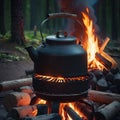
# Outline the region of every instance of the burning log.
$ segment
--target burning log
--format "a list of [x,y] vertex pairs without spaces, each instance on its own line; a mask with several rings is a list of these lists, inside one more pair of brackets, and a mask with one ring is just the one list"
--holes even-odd
[[0,92],[3,91],[15,89],[22,86],[27,86],[28,84],[28,86],[32,84],[32,78],[23,78],[25,79],[20,79],[8,81],[1,82],[0,85]]
[[102,65],[103,63],[104,67],[108,69],[109,71],[111,69],[112,63],[99,53],[96,53],[95,59],[96,58]]
[[81,102],[75,102],[75,105],[74,105],[77,110],[80,111],[81,115],[85,117],[86,119],[89,118],[87,119],[91,120],[92,116],[91,114],[92,110],[89,108],[91,107],[85,104],[80,101]]
[[30,95],[28,93],[20,92],[14,92],[10,93],[6,94],[6,95],[3,99],[3,103],[7,111],[10,111],[13,107],[20,106],[29,105],[31,100]]
[[115,68],[119,65],[117,63],[113,58],[103,51],[101,54],[104,58],[106,58],[109,62],[113,63],[112,64],[111,68]]
[[82,118],[70,107],[66,105],[64,108],[64,109],[69,116],[74,120],[82,120]]
[[[99,50],[99,53],[97,53],[97,57],[96,58],[101,59],[99,62],[101,63],[102,62],[103,65],[107,65],[107,66],[104,67],[110,67],[110,63],[112,64],[111,66],[112,68],[116,67],[117,65],[116,61],[110,56],[107,53],[104,52],[104,50],[106,46],[110,40],[107,36],[106,38],[101,46]],[[104,61],[107,61],[107,63],[105,64],[105,62]],[[101,60],[103,60],[101,61]],[[108,61],[110,61],[108,62]],[[109,62],[111,62],[109,63]],[[100,58],[99,57],[100,57]],[[105,59],[106,59],[106,60]],[[104,63],[104,64],[103,63]],[[109,66],[108,65],[109,65]]]
[[108,38],[107,36],[106,38],[101,46],[99,50],[100,53],[103,52],[103,51],[110,40],[109,36]]
[[92,101],[105,104],[108,104],[114,101],[115,101],[115,100],[120,102],[120,95],[118,94],[110,93],[102,92],[94,90],[90,90],[89,89],[88,94],[90,98],[90,100],[94,100]]
[[95,114],[97,120],[110,120],[117,115],[120,111],[120,102],[116,101],[115,101],[110,104],[101,109],[98,110]]
[[37,114],[37,106],[35,105],[31,106],[25,106],[17,107],[13,107],[9,113],[8,112],[8,117],[11,117],[15,119],[16,120],[18,120],[27,116],[36,116]]
[[34,117],[26,117],[22,120],[62,120],[61,116],[57,113],[50,113],[52,114],[47,114],[41,115]]

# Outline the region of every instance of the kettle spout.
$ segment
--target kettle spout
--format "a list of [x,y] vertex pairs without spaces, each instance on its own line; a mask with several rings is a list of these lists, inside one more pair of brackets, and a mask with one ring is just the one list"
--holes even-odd
[[37,59],[38,55],[36,50],[31,46],[25,48],[29,54],[29,55],[33,62],[35,62]]

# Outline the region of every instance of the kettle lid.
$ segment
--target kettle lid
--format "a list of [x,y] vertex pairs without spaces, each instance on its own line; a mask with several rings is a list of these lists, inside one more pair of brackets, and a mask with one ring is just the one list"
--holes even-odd
[[62,33],[64,32],[60,33],[62,32],[57,32],[56,35],[51,35],[46,37],[46,43],[49,44],[55,45],[59,45],[63,44],[61,45],[71,44],[75,44],[76,42],[76,37],[72,36],[67,36],[67,32]]

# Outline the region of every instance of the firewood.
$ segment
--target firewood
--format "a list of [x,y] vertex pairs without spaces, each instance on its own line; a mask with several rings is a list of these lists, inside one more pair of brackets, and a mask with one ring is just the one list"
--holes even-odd
[[100,53],[103,52],[106,46],[110,40],[109,36],[108,38],[107,36],[106,38],[102,44],[99,50]]
[[118,73],[114,75],[114,84],[118,86],[120,86],[120,73]]
[[7,94],[6,94],[4,98],[3,99],[3,103],[7,111],[9,111],[13,108],[12,107],[20,106],[29,105],[31,100],[30,95],[28,93],[20,92],[12,92]]
[[92,101],[105,104],[108,104],[114,101],[115,101],[115,100],[120,102],[120,95],[118,94],[110,93],[97,91],[95,90],[89,90],[88,93],[90,100],[94,100]]
[[85,118],[91,120],[91,116],[92,118],[91,113],[90,107],[85,104],[81,102],[75,102],[74,106],[79,112],[80,110],[81,115],[85,117],[83,118],[87,117]]
[[82,118],[70,107],[66,105],[64,108],[64,109],[68,115],[73,119],[71,120],[82,120]]
[[11,117],[15,119],[16,120],[18,120],[28,116],[32,116],[30,117],[38,115],[37,114],[37,106],[35,105],[32,106],[23,106],[17,107],[13,107],[9,113],[8,112],[8,117]]
[[106,57],[101,55],[100,53],[96,53],[95,58],[103,65],[104,65],[105,68],[109,70],[111,69],[112,65],[112,64]]
[[97,79],[94,73],[90,72],[90,73],[92,76],[92,78],[90,82],[91,89],[96,90]]
[[97,79],[98,80],[102,78],[103,76],[103,72],[101,70],[95,69],[93,72]]
[[31,99],[31,103],[29,104],[33,105],[44,104],[46,104],[46,100],[44,100],[40,98],[36,95]]
[[32,95],[34,92],[32,86],[23,86],[19,88],[18,91],[20,92],[24,92],[30,94],[28,95]]
[[116,61],[109,55],[105,52],[103,51],[102,53],[101,51],[101,55],[105,58],[111,63],[112,63],[111,69],[112,68],[116,68],[118,65]]
[[111,68],[111,70],[110,70],[112,74],[116,74],[120,71],[118,67],[114,67],[116,68]]
[[109,120],[114,119],[114,118],[120,111],[120,102],[116,101],[113,102],[108,105],[107,105],[103,108],[98,110],[95,114],[96,119],[99,120]]
[[111,85],[109,88],[110,91],[114,93],[119,93],[119,91],[116,85]]
[[114,75],[110,72],[108,72],[105,77],[106,80],[111,82],[112,80],[113,82]]
[[105,79],[103,78],[102,78],[97,81],[96,90],[102,91],[106,91],[108,87],[108,85]]
[[57,113],[50,113],[52,114],[47,114],[41,115],[34,117],[26,117],[22,120],[62,120],[61,116]]
[[23,79],[18,79],[9,81],[5,81],[0,83],[0,93],[1,91],[12,90],[22,86],[27,86],[28,84],[28,86],[32,84],[32,78],[25,78]]

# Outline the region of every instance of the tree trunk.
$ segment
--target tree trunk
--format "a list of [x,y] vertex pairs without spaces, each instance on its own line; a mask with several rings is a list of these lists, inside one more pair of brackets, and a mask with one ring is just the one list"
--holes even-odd
[[6,31],[5,29],[4,16],[4,0],[0,0],[0,34],[4,35]]
[[21,45],[24,45],[25,40],[24,33],[24,26],[23,11],[23,0],[11,0],[11,40],[12,42],[16,42]]
[[118,33],[116,32],[118,32],[117,29],[117,16],[116,18],[117,14],[117,12],[116,8],[117,10],[116,1],[112,1],[112,40],[117,40]]

